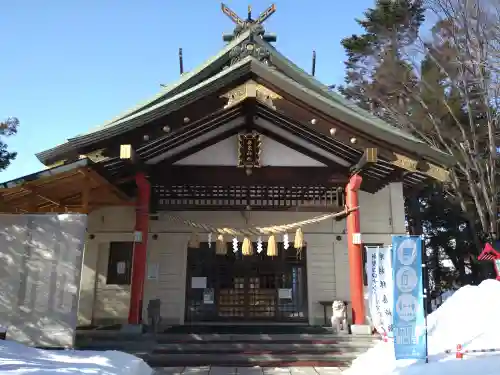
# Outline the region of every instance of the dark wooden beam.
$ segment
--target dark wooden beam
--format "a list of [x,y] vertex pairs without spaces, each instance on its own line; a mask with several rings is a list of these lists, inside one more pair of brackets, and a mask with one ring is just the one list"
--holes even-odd
[[[130,181],[134,181],[134,177],[133,173],[135,168],[130,168],[130,172],[127,172],[127,177],[122,179],[116,180],[112,180],[106,170],[102,166],[95,164],[91,167],[80,172],[87,175],[94,184],[98,185],[98,189],[108,189],[118,198],[124,201],[130,201],[131,197],[124,191],[120,187],[121,184]],[[69,199],[72,197],[66,197],[63,199]],[[92,193],[96,190],[96,189],[92,189]],[[77,197],[81,197],[78,194]]]
[[[209,211],[247,211],[249,206],[243,205],[204,205],[199,203],[195,204],[184,204],[160,205],[158,211]],[[264,211],[287,212],[291,211],[296,212],[323,213],[342,208],[338,206],[317,206],[305,204],[304,205],[280,207],[266,206],[252,206],[249,211]],[[334,219],[337,221],[344,219],[345,217],[341,216]]]
[[128,162],[131,164],[135,164],[140,163],[140,159],[135,150],[131,144],[121,144],[120,147],[120,152],[119,157],[120,159]]
[[150,178],[152,183],[161,184],[166,186],[179,185],[209,185],[232,186],[249,186],[256,185],[279,186],[310,186],[314,185],[335,186],[337,185],[342,186],[346,184],[348,180],[348,175],[342,171],[338,171],[325,167],[271,167],[253,168],[249,171],[243,168],[227,166],[167,166],[160,164],[150,169]]
[[144,172],[147,170],[147,166],[142,160],[139,156],[134,148],[131,144],[121,144],[120,147],[119,159],[126,163],[129,168],[134,172]]
[[[289,100],[282,99],[273,101],[279,112],[288,114],[287,116],[304,125],[326,138],[334,139],[357,149],[373,147],[377,147],[379,156],[387,161],[394,166],[404,169],[410,172],[420,172],[441,182],[447,182],[449,179],[449,171],[445,168],[433,163],[426,161],[422,161],[420,157],[405,149],[403,145],[390,145],[380,140],[368,137],[365,133],[353,129],[348,125],[336,119],[322,114],[302,103]],[[352,137],[356,139],[355,145],[351,141]],[[310,121],[314,117],[316,121]],[[425,143],[422,147],[428,147]],[[334,135],[331,133],[334,128]]]
[[[242,127],[238,127],[224,132],[212,138],[198,144],[190,148],[173,155],[167,159],[165,159],[165,163],[172,164],[178,161],[188,157],[219,142],[237,134],[242,130],[243,126]],[[235,145],[236,148],[236,142]]]
[[144,144],[140,147],[136,148],[137,152],[145,162],[185,144],[188,142],[193,141],[206,134],[243,115],[241,104],[226,110],[219,110],[210,114],[202,119],[184,124],[183,128],[173,132],[171,132],[167,135],[163,134],[161,137],[151,138],[152,140]]
[[253,128],[263,135],[294,150],[319,162],[324,164],[329,167],[333,167],[345,170],[346,175],[348,173],[348,169],[335,163],[335,162],[306,148],[299,145],[295,144],[287,139],[269,131],[257,125],[254,125]]
[[377,161],[378,160],[377,153],[377,148],[366,148],[358,162],[350,168],[351,175],[357,174],[362,172],[374,165]]
[[[93,150],[102,148],[108,150],[104,155],[112,157],[117,156],[117,145],[124,144],[132,144],[136,150],[149,142],[144,139],[146,135],[151,141],[167,134],[164,129],[165,125],[169,127],[171,133],[175,133],[184,129],[186,125],[194,123],[205,117],[213,114],[215,109],[222,108],[226,100],[218,95],[208,95],[164,116],[156,119],[144,126],[140,126],[133,129],[122,134],[107,138],[101,140],[88,146],[85,146],[79,150],[79,154],[87,154]],[[173,96],[183,90],[180,86],[171,93]],[[185,119],[190,119],[186,124]]]
[[336,156],[353,164],[358,160],[360,152],[350,146],[347,146],[341,142],[330,137],[326,137],[312,129],[308,125],[301,122],[294,117],[296,113],[290,113],[286,111],[274,111],[264,106],[259,105],[257,118],[261,118],[270,122],[289,133],[291,133],[324,150]]
[[378,181],[375,185],[376,185],[376,191],[382,190],[384,188],[389,184],[391,183],[398,182],[403,182],[404,178],[409,172],[406,171],[398,168],[397,168],[390,173],[389,173],[387,177],[382,180]]

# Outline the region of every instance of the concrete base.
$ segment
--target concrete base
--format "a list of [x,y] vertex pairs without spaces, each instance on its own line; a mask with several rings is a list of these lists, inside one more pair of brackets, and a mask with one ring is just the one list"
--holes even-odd
[[351,325],[351,331],[352,335],[371,335],[372,333],[372,329],[370,325]]
[[144,328],[142,324],[135,325],[129,324],[125,324],[121,327],[120,332],[121,332],[129,334],[142,334]]

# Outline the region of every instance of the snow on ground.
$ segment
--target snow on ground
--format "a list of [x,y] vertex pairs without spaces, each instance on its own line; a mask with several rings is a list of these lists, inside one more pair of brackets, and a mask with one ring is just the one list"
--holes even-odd
[[69,350],[65,351],[57,350],[52,351],[32,348],[12,341],[0,341],[0,375],[67,375],[80,374],[93,375],[97,374],[102,375],[152,375],[152,369],[141,359],[128,354],[116,351],[83,351]]
[[[438,309],[428,316],[429,335],[428,339],[429,363],[425,365],[424,361],[406,360],[396,361],[394,357],[394,342],[382,342],[355,360],[352,367],[343,372],[344,375],[365,375],[368,371],[370,375],[415,375],[419,374],[432,375],[452,374],[456,375],[465,374],[498,375],[500,371],[500,325],[496,322],[500,314],[500,282],[495,280],[486,280],[478,286],[466,286],[461,288],[445,301]],[[461,344],[465,350],[499,348],[499,353],[465,354],[463,360],[454,358],[457,344]],[[452,354],[446,354],[445,350],[452,350]]]

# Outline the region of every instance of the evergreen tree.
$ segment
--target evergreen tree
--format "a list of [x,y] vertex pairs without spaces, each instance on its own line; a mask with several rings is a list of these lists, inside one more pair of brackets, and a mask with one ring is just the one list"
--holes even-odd
[[19,123],[19,119],[12,117],[10,117],[0,123],[0,171],[6,169],[15,158],[17,156],[17,152],[12,152],[8,150],[8,147],[4,140],[7,137],[17,134]]
[[[492,32],[486,33],[485,29],[497,30],[488,18],[471,14],[468,8],[455,8],[463,5],[438,0],[441,17],[432,30],[432,38],[424,43],[420,39],[419,30],[424,20],[424,8],[421,0],[377,0],[374,7],[366,10],[363,19],[355,21],[364,28],[364,33],[341,40],[347,54],[345,85],[338,89],[343,95],[388,121],[411,132],[433,147],[438,148],[457,157],[458,167],[451,172],[451,183],[447,186],[436,186],[420,192],[418,209],[426,238],[427,253],[437,287],[449,283],[450,278],[457,277],[463,282],[480,279],[481,267],[474,260],[485,241],[497,238],[496,182],[492,176],[496,175],[496,163],[492,158],[492,141],[488,134],[496,125],[496,109],[489,106],[495,102],[489,72],[490,60],[476,60],[494,54],[484,50],[500,40],[500,36],[495,42],[483,40],[478,44],[478,38],[497,37]],[[416,213],[407,207],[407,212],[411,215]],[[448,268],[445,261],[451,262],[452,268]]]
[[353,35],[340,41],[347,53],[345,85],[340,87],[339,91],[362,107],[384,116],[382,109],[386,105],[402,105],[404,101],[405,86],[413,87],[415,83],[415,78],[410,65],[403,58],[400,51],[413,44],[418,35],[418,31],[424,20],[424,8],[421,0],[377,0],[374,8],[369,8],[364,14],[364,18],[355,21],[366,31],[360,35]]

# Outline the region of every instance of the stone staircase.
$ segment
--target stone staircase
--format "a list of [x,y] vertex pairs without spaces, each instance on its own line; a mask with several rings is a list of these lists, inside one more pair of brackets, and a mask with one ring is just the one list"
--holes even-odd
[[85,331],[77,333],[76,348],[88,350],[117,350],[127,352],[142,358],[152,367],[222,366],[245,367],[255,366],[266,367],[308,367],[313,366],[346,368],[358,356],[370,348],[378,341],[372,336],[361,336],[322,334],[219,334],[215,333],[207,334],[130,334],[113,331]]

